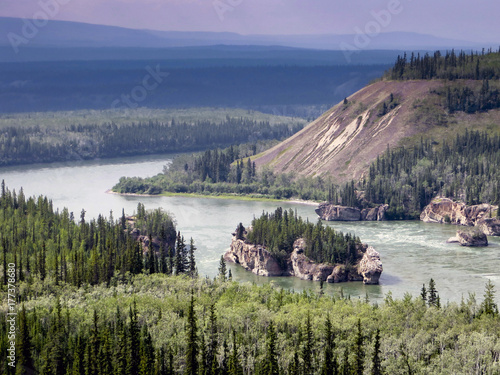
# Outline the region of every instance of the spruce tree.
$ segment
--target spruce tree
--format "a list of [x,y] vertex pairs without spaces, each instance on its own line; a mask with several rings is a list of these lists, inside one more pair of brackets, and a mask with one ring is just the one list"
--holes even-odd
[[226,275],[227,269],[225,260],[223,255],[221,255],[219,266],[218,271],[219,269],[219,273],[218,276],[221,281],[225,282],[226,280]]
[[378,328],[375,335],[374,350],[372,358],[372,360],[371,375],[382,375],[381,359],[380,342],[380,331]]
[[428,306],[431,307],[438,307],[438,298],[439,298],[437,290],[436,291],[435,281],[431,278],[429,282],[428,293]]
[[199,368],[198,359],[198,346],[197,325],[196,318],[194,310],[194,295],[192,292],[191,299],[187,319],[187,335],[186,360],[186,365],[184,373],[186,375],[198,375],[198,366]]
[[195,257],[194,253],[196,249],[193,238],[191,236],[190,243],[189,251],[188,268],[188,272],[190,276],[194,278],[197,277],[198,273],[197,271]]
[[34,371],[34,366],[32,354],[32,346],[28,326],[26,312],[24,304],[22,304],[21,310],[19,314],[19,332],[17,336],[17,341],[16,343],[17,347],[16,351],[17,355],[16,371],[16,375],[22,375],[29,374],[30,371]]
[[188,271],[188,262],[184,237],[178,232],[176,243],[176,250],[174,264],[175,262],[175,274],[177,275],[185,273]]
[[130,320],[128,332],[128,346],[127,350],[128,354],[127,369],[127,374],[138,374],[139,370],[140,358],[139,352],[140,348],[140,334],[137,315],[138,315],[137,308],[135,300],[133,301],[133,308],[131,305],[129,312],[129,316]]
[[494,285],[490,279],[489,279],[485,287],[484,299],[480,306],[479,315],[483,314],[495,316],[498,315],[498,307],[495,301],[495,294]]
[[302,350],[303,370],[303,375],[309,375],[314,372],[313,363],[313,357],[312,359],[313,353],[312,354],[313,346],[313,341],[314,339],[313,334],[310,317],[310,314],[308,313],[306,321],[304,336],[305,336],[304,341],[304,345]]
[[424,283],[421,290],[421,297],[424,303],[424,305],[427,301],[427,291]]
[[266,350],[265,357],[264,361],[262,365],[262,375],[279,375],[278,358],[276,348],[276,343],[277,337],[273,322],[271,320],[267,329],[266,338]]
[[334,339],[332,331],[332,327],[329,314],[328,313],[325,323],[325,338],[324,357],[322,366],[321,371],[321,375],[337,374],[338,370],[336,361],[334,358],[334,352],[333,354],[334,346]]
[[230,375],[243,375],[243,370],[240,364],[239,358],[238,355],[238,349],[236,336],[236,332],[233,328],[232,334],[233,342],[233,346],[230,358],[229,359],[229,364],[228,368],[229,372]]
[[354,366],[353,373],[358,375],[362,375],[364,370],[364,353],[363,340],[364,342],[361,326],[361,322],[358,318],[357,324],[357,328],[356,333],[354,350],[353,352],[355,360],[354,361]]

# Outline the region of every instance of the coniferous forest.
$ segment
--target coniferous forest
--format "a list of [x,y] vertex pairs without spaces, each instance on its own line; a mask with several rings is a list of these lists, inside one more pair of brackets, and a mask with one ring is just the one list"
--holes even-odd
[[171,121],[167,123],[157,121],[117,124],[113,123],[99,124],[70,124],[63,129],[53,128],[42,128],[38,126],[7,126],[0,129],[0,165],[11,165],[113,157],[183,152],[200,150],[262,140],[285,139],[301,129],[301,125],[280,123],[272,125],[268,122],[239,118],[227,118],[222,122],[198,121],[191,123]]
[[438,146],[427,140],[423,140],[416,146],[408,148],[389,149],[371,164],[366,178],[357,184],[350,183],[337,190],[335,186],[330,189],[329,200],[333,203],[339,203],[360,208],[378,204],[390,204],[386,215],[391,219],[411,219],[418,218],[422,210],[435,196],[439,195],[462,201],[470,205],[485,203],[496,205],[500,203],[500,175],[497,167],[500,162],[500,139],[498,135],[493,136],[475,131],[466,131],[464,135],[457,134],[454,140],[444,142]]
[[[55,213],[47,197],[28,198],[2,187],[0,222],[2,228],[2,308],[0,314],[0,351],[5,354],[11,348],[9,313],[15,309],[18,331],[15,341],[16,360],[13,368],[6,355],[0,356],[0,364],[5,374],[276,374],[321,374],[494,373],[499,367],[500,320],[492,283],[486,284],[483,302],[478,304],[473,294],[459,304],[443,304],[439,297],[439,281],[430,280],[419,295],[395,299],[389,294],[381,304],[352,299],[341,292],[333,297],[325,295],[320,287],[314,291],[296,293],[268,284],[261,286],[232,282],[222,264],[218,277],[213,280],[197,276],[196,272],[194,240],[188,246],[179,233],[175,234],[172,218],[166,213],[145,211],[142,205],[138,206],[135,226],[175,244],[174,259],[149,257],[150,249],[140,249],[124,227],[130,217],[85,220],[84,211],[76,221],[66,210]],[[288,221],[284,232],[291,235],[302,226],[306,232],[319,230],[317,226],[304,223],[291,212],[279,211],[255,220],[262,242],[268,241],[274,227]],[[325,231],[325,240],[345,241],[347,237],[328,237]],[[12,282],[17,286],[13,297]]]

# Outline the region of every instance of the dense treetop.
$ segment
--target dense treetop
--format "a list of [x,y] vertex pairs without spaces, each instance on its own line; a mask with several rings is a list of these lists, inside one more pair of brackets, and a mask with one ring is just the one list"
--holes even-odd
[[424,55],[412,53],[410,57],[406,53],[402,56],[398,56],[394,66],[386,73],[385,78],[397,80],[424,79],[439,79],[456,80],[460,79],[477,80],[498,80],[500,77],[500,50],[494,52],[491,48],[487,51],[483,50],[482,52],[474,52],[468,53],[461,50],[458,54],[455,50],[449,51],[443,54],[439,51],[434,52],[432,55],[428,53]]
[[352,265],[357,261],[361,254],[359,251],[361,243],[359,238],[350,234],[344,234],[336,231],[329,226],[324,226],[320,220],[315,224],[305,221],[290,209],[289,211],[279,208],[273,213],[264,213],[258,218],[253,219],[251,225],[251,229],[248,233],[246,240],[251,243],[264,245],[272,253],[284,258],[292,252],[294,241],[302,237],[306,242],[305,255],[314,261],[321,263],[342,264],[348,264]]

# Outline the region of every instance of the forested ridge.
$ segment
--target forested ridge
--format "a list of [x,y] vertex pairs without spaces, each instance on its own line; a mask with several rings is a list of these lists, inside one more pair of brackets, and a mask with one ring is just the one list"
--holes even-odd
[[371,164],[365,179],[357,184],[353,182],[336,191],[336,187],[330,188],[329,199],[332,203],[362,208],[379,204],[388,204],[389,208],[386,213],[389,219],[413,219],[418,218],[422,210],[434,197],[438,195],[462,201],[470,205],[485,203],[496,205],[500,204],[500,173],[498,167],[500,163],[500,139],[498,135],[491,136],[484,132],[467,131],[463,134],[457,134],[455,139],[436,144],[428,140],[422,140],[417,146],[389,149]]
[[[494,53],[491,49],[483,53],[474,52],[468,53],[461,51],[457,54],[454,50],[448,51],[443,55],[439,50],[432,55],[428,54],[422,55],[412,53],[410,59],[406,54],[398,57],[396,63],[385,75],[385,79],[402,80],[421,80],[442,79],[448,81],[444,88],[435,91],[435,93],[442,97],[442,105],[451,113],[458,111],[469,113],[483,112],[500,107],[500,87],[498,83],[500,76],[500,49]],[[478,81],[482,84],[477,84],[473,82]]]
[[267,121],[257,121],[245,118],[233,118],[228,116],[223,122],[199,121],[192,123],[171,121],[167,122],[149,121],[118,124],[114,123],[96,124],[73,124],[60,128],[43,128],[37,125],[31,126],[7,126],[0,128],[0,165],[10,165],[101,158],[181,152],[201,150],[263,140],[288,138],[303,127],[301,125],[284,123],[271,124]]
[[[329,226],[325,226],[319,221],[315,224],[301,218],[292,210],[285,210],[278,208],[272,213],[263,213],[260,217],[252,219],[251,226],[245,239],[250,243],[263,245],[272,254],[279,259],[286,259],[292,254],[294,241],[302,237],[306,241],[305,255],[313,261],[320,263],[343,264],[353,266],[362,256],[360,239],[353,234],[338,232]],[[241,234],[244,230],[240,223],[236,236],[242,238]]]
[[436,79],[457,80],[461,79],[476,80],[498,80],[500,77],[500,48],[497,52],[490,49],[485,52],[484,48],[482,52],[472,51],[468,53],[464,51],[456,52],[455,50],[447,51],[443,54],[439,51],[434,52],[432,55],[428,53],[421,55],[412,53],[410,57],[405,53],[403,56],[398,56],[394,66],[385,74],[385,78],[399,80],[424,79]]

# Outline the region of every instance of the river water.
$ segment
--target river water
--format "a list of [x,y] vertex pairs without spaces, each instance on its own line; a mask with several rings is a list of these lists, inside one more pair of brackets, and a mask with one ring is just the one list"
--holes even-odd
[[[0,168],[0,179],[4,179],[8,188],[18,190],[22,187],[26,195],[47,195],[59,210],[66,206],[78,218],[82,209],[86,209],[86,217],[109,216],[111,210],[115,218],[120,217],[123,208],[128,215],[134,213],[138,203],[142,201],[147,209],[160,207],[172,213],[176,220],[178,229],[188,239],[193,236],[197,247],[197,262],[200,275],[212,277],[217,275],[220,256],[230,247],[231,233],[240,221],[245,225],[264,211],[273,211],[278,205],[296,210],[300,216],[309,218],[313,222],[318,221],[313,206],[303,204],[194,198],[184,197],[150,197],[122,196],[105,193],[123,176],[152,176],[160,172],[172,160],[172,155],[166,155],[51,164],[43,165]],[[384,270],[378,286],[365,286],[360,282],[337,284],[325,284],[324,293],[365,299],[366,294],[371,301],[380,301],[390,291],[394,297],[402,297],[406,291],[417,297],[423,284],[434,278],[442,302],[460,302],[462,296],[467,299],[469,293],[475,293],[478,300],[482,300],[485,284],[489,278],[500,291],[500,238],[489,237],[490,246],[483,248],[467,248],[454,244],[445,244],[446,239],[455,235],[456,227],[451,225],[426,224],[418,221],[401,222],[375,222],[327,223],[338,230],[354,233],[364,242],[373,246],[380,252]],[[319,291],[319,283],[300,280],[292,277],[274,278],[260,277],[231,264],[234,281],[261,283],[272,282],[295,291],[308,290]]]

